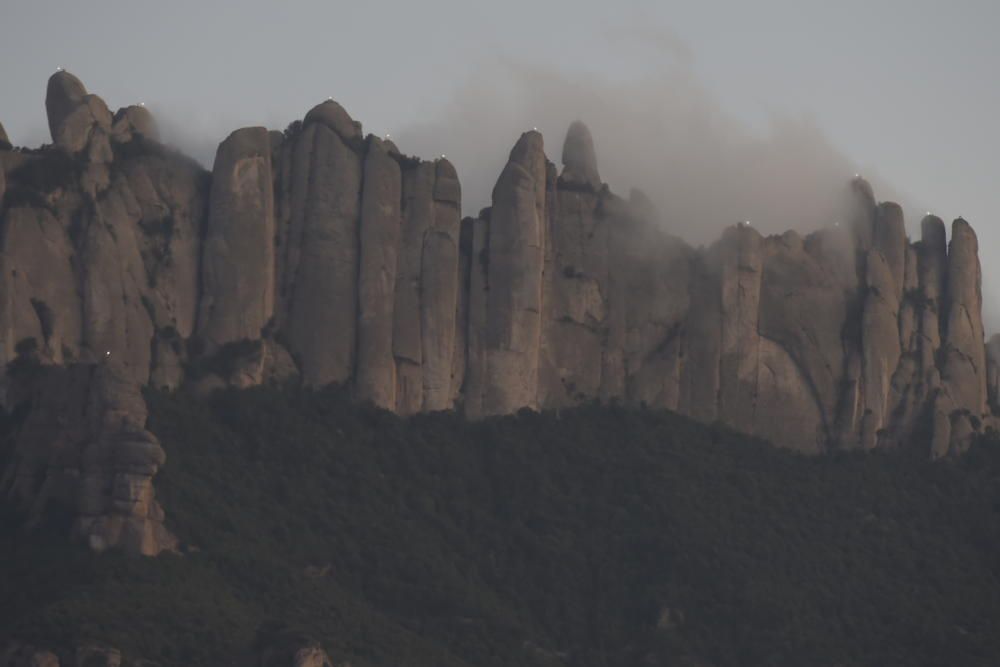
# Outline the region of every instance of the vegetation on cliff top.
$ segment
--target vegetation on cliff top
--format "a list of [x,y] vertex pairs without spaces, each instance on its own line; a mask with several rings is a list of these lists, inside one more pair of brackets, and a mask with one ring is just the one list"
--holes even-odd
[[590,406],[554,414],[527,413],[471,424],[450,413],[406,418],[352,404],[342,392],[260,387],[200,401],[186,394],[148,393],[151,429],[161,438],[169,459],[156,483],[170,526],[187,547],[186,554],[147,559],[68,548],[54,526],[25,537],[4,524],[0,544],[0,635],[64,646],[94,639],[167,666],[247,665],[253,646],[295,633],[321,641],[338,664],[432,666],[687,664],[725,666],[993,665],[1000,654],[1000,445],[984,440],[961,460],[931,463],[898,451],[805,457],[668,413]]

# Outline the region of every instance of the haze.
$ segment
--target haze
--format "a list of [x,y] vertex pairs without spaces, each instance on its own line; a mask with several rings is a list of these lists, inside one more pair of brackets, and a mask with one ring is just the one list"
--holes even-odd
[[15,144],[34,145],[49,141],[43,106],[45,79],[60,65],[74,72],[113,108],[142,100],[156,114],[166,138],[210,166],[216,144],[236,127],[260,123],[280,130],[326,96],[337,98],[370,133],[391,134],[404,151],[426,156],[446,153],[460,170],[466,215],[484,206],[507,153],[521,131],[537,126],[545,135],[548,157],[558,163],[563,132],[573,119],[583,119],[594,133],[602,177],[623,197],[635,185],[655,199],[669,228],[696,244],[712,240],[725,225],[747,218],[764,231],[807,230],[835,221],[838,190],[857,171],[872,180],[878,197],[903,203],[912,235],[926,209],[948,220],[961,215],[974,224],[980,238],[987,330],[1000,330],[1000,310],[992,305],[1000,290],[1000,235],[994,223],[1000,213],[1000,136],[992,127],[1000,112],[1000,88],[992,82],[1000,53],[994,34],[1000,7],[990,2],[843,1],[836,3],[772,0],[752,3],[659,2],[653,3],[526,2],[515,0],[486,6],[467,2],[384,3],[252,2],[20,2],[4,8],[0,36],[0,118]]

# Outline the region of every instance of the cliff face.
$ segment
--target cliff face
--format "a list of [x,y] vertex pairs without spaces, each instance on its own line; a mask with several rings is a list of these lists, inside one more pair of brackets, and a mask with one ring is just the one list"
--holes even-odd
[[[391,142],[369,135],[332,99],[318,105],[282,133],[254,127],[237,130],[220,145],[211,174],[158,143],[154,119],[139,105],[112,113],[71,74],[59,71],[49,81],[46,104],[54,145],[38,150],[13,150],[0,129],[0,362],[12,369],[38,364],[72,378],[110,374],[133,387],[246,385],[297,378],[306,385],[348,384],[359,398],[402,414],[459,408],[472,419],[530,409],[556,409],[594,399],[669,409],[730,426],[803,451],[898,446],[916,441],[936,456],[963,449],[997,406],[999,345],[984,346],[977,236],[963,219],[954,222],[949,245],[942,220],[926,217],[919,242],[909,242],[898,205],[877,202],[866,181],[854,180],[852,218],[812,234],[764,237],[746,223],[730,227],[710,248],[694,249],[664,231],[652,206],[640,191],[620,199],[601,183],[593,138],[582,122],[571,125],[562,152],[562,171],[547,159],[541,134],[528,131],[517,141],[493,191],[493,205],[474,218],[461,219],[461,189],[455,169],[445,158],[429,162],[402,155]],[[25,424],[2,489],[28,503],[44,503],[49,493],[22,480],[86,469],[54,463],[117,437],[96,411],[86,423],[45,432]],[[73,501],[80,531],[108,543],[128,543],[147,553],[171,545],[166,535],[124,538],[104,527],[113,515],[156,521],[155,506],[117,514],[81,498]],[[8,371],[0,381],[0,395],[8,409],[38,390],[35,410],[60,410],[41,381]],[[97,380],[67,382],[65,403],[82,401]],[[132,410],[126,431],[141,432],[143,414]],[[75,443],[57,452],[49,445],[59,439]],[[118,475],[112,455],[102,474]]]
[[867,183],[857,178],[851,185],[854,219],[805,236],[792,232],[765,239],[746,222],[730,228],[710,248],[695,250],[665,233],[641,192],[623,201],[601,186],[591,137],[578,122],[568,132],[561,175],[545,158],[540,136],[527,132],[516,145],[493,194],[494,206],[465,224],[472,239],[468,290],[464,409],[471,418],[507,413],[520,408],[554,409],[597,398],[671,409],[707,421],[716,421],[808,453],[833,448],[871,448],[910,444],[931,426],[934,438],[924,443],[936,456],[962,450],[989,417],[986,356],[981,317],[980,269],[974,232],[963,219],[954,222],[950,247],[946,247],[944,223],[930,215],[922,224],[922,240],[911,244],[906,236],[901,209],[893,203],[877,204]]

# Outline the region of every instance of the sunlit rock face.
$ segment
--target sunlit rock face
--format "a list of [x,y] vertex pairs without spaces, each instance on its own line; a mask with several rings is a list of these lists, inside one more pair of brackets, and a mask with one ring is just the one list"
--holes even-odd
[[[549,161],[542,135],[530,130],[515,141],[493,191],[491,207],[463,220],[460,176],[445,157],[429,161],[403,155],[391,141],[365,134],[342,106],[327,99],[281,132],[259,127],[238,129],[220,144],[211,172],[159,143],[155,118],[140,104],[113,113],[74,76],[60,70],[49,81],[46,104],[53,146],[14,150],[0,129],[0,364],[0,399],[9,409],[33,391],[16,368],[100,368],[113,359],[116,382],[204,391],[274,382],[346,386],[359,399],[403,415],[455,409],[472,418],[566,407],[594,400],[674,410],[707,422],[715,421],[808,453],[837,448],[916,447],[938,456],[960,451],[991,422],[1000,391],[1000,344],[985,347],[977,240],[968,222],[956,220],[949,236],[940,218],[924,218],[919,242],[909,241],[899,205],[878,202],[869,184],[858,177],[849,183],[843,223],[810,233],[764,237],[746,222],[732,225],[710,246],[696,249],[670,234],[644,193],[618,197],[601,182],[594,137],[579,120],[571,125],[561,150],[561,167]],[[126,476],[121,498],[86,503],[80,531],[145,552],[161,548],[150,484]],[[30,469],[49,470],[58,457],[43,432],[18,436]],[[119,479],[115,456],[101,454],[102,479]],[[26,504],[46,493],[27,490],[4,473]],[[156,456],[143,469],[151,480]]]

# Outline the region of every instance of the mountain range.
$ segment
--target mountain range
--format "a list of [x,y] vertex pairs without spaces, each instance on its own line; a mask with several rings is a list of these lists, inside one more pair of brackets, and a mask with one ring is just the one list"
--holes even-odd
[[960,218],[950,226],[931,214],[920,222],[920,239],[910,241],[899,205],[879,201],[860,176],[845,184],[843,218],[811,233],[762,237],[748,221],[735,221],[708,247],[693,247],[669,233],[648,197],[636,190],[621,198],[602,183],[592,136],[583,122],[573,122],[562,144],[561,169],[548,159],[542,135],[533,129],[516,138],[487,208],[463,218],[460,176],[445,156],[430,161],[403,154],[390,139],[367,135],[339,103],[328,98],[283,130],[238,128],[219,145],[211,172],[160,141],[155,120],[143,105],[111,110],[68,71],[49,78],[45,103],[53,144],[35,148],[13,147],[0,129],[0,403],[10,424],[8,461],[0,471],[0,492],[25,526],[40,525],[55,505],[68,512],[70,533],[99,553],[113,547],[150,556],[181,548],[153,484],[169,453],[148,425],[148,392],[179,391],[199,396],[263,385],[315,390],[339,385],[352,399],[404,417],[450,410],[474,421],[531,411],[558,413],[594,403],[671,411],[810,455],[852,450],[907,450],[927,459],[959,455],[996,426],[1000,408],[1000,337],[985,341],[978,242],[972,226]]

